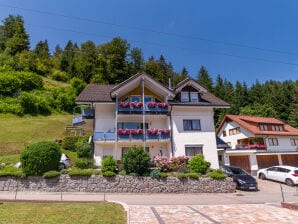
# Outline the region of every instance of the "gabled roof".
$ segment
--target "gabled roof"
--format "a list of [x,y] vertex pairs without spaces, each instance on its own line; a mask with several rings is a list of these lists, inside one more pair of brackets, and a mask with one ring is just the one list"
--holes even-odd
[[133,89],[141,83],[141,80],[145,80],[144,81],[146,88],[150,89],[154,92],[167,96],[174,97],[174,93],[160,82],[154,79],[153,77],[146,73],[137,73],[137,74],[130,77],[130,78],[115,86],[113,88],[111,92],[111,97],[114,98],[117,94],[121,94],[126,93]]
[[186,86],[190,85],[196,89],[199,91],[197,92],[207,92],[207,88],[203,87],[203,86],[193,79],[189,77],[188,77],[176,85],[176,88],[175,86],[174,91],[176,94],[181,91],[182,88]]
[[111,90],[112,90],[115,85],[95,84],[88,84],[85,88],[79,95],[76,99],[75,102],[78,103],[83,103],[102,102],[111,102],[113,101],[110,95]]
[[[294,136],[298,136],[298,129],[294,128],[275,118],[265,117],[258,117],[242,115],[226,115],[222,121],[216,132],[217,135],[221,129],[226,122],[233,121],[250,132],[255,135],[273,135]],[[268,124],[283,125],[284,129],[284,131],[263,131],[259,129],[259,124]]]

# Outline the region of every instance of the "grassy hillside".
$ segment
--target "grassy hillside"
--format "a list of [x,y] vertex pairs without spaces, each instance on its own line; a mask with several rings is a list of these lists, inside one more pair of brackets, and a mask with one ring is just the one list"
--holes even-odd
[[66,124],[71,124],[71,115],[62,115],[40,116],[30,116],[20,117],[12,115],[7,115],[0,114],[0,156],[9,155],[19,154],[20,150],[26,145],[35,142],[43,140],[48,140],[61,139],[64,133]]

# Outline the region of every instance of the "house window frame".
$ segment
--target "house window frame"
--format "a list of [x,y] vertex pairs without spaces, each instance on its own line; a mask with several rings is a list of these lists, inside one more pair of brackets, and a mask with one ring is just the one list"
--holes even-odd
[[181,102],[189,102],[190,100],[189,92],[183,91],[181,93]]
[[[130,102],[141,102],[141,96],[139,95],[134,95],[130,96]],[[138,98],[138,100],[136,101],[132,99],[134,98]]]
[[268,138],[268,144],[271,146],[278,146],[279,144],[278,139],[276,138]]
[[266,124],[260,124],[259,127],[260,130],[263,131],[268,131],[268,125]]
[[[203,145],[185,145],[185,156],[189,156],[202,155],[203,157]],[[191,150],[191,153],[189,153],[189,150]]]
[[241,131],[240,127],[236,127],[236,128],[229,129],[229,136],[234,135],[240,134],[241,132]]
[[[201,131],[202,127],[201,129],[201,124],[200,119],[183,119],[183,130],[186,131]],[[194,121],[198,121],[199,126],[198,128],[194,128],[194,124],[193,126]],[[186,125],[186,124],[184,123],[189,122],[191,123],[187,126]],[[186,127],[190,127],[189,129],[187,128],[186,130]]]
[[291,146],[298,146],[298,138],[290,138]]
[[[198,102],[199,100],[198,92],[190,92],[190,102]],[[194,98],[192,97],[195,96]]]
[[223,130],[222,134],[224,138],[225,137],[227,136],[226,130]]

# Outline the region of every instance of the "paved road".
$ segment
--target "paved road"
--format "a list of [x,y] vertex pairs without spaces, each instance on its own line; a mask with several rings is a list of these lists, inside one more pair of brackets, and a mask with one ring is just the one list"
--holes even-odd
[[259,180],[259,191],[255,192],[238,191],[231,194],[116,194],[112,194],[73,192],[54,193],[44,192],[15,192],[0,192],[0,200],[20,200],[79,201],[115,201],[123,203],[128,213],[128,223],[132,224],[141,223],[173,224],[178,223],[246,223],[298,223],[298,212],[280,207],[280,203],[283,199],[280,186],[282,186],[284,194],[285,201],[298,203],[298,194],[295,187],[289,187],[285,185],[269,181]]

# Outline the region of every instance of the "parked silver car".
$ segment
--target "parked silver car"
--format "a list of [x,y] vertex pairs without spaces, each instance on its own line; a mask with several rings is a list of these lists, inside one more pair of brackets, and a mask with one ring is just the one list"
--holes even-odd
[[272,166],[272,167],[261,169],[257,172],[257,174],[258,178],[263,179],[263,180],[268,179],[285,183],[290,186],[297,185],[298,183],[298,169],[297,167],[287,166]]

